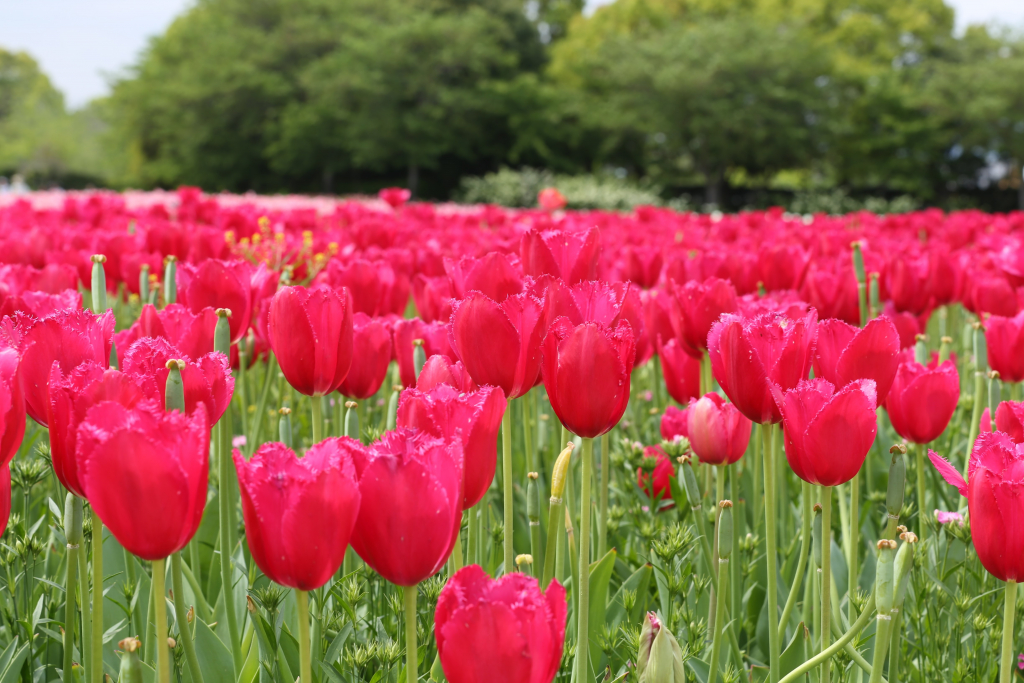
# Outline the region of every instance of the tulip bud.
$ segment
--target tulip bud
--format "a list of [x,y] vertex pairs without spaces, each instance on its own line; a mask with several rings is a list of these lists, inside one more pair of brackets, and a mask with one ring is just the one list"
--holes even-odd
[[905,445],[899,444],[890,448],[892,458],[889,473],[886,497],[886,508],[890,519],[898,520],[903,505],[905,489],[906,467],[904,456],[907,450]]
[[860,285],[866,285],[866,278],[862,247],[862,243],[859,241],[855,241],[851,243],[852,250],[853,264],[857,280]]
[[895,590],[894,595],[894,609],[900,609],[904,600],[913,564],[914,545],[918,542],[916,535],[911,532],[903,532],[900,537],[904,542],[897,551],[894,563]]
[[287,407],[282,407],[279,411],[279,437],[280,441],[290,448],[292,447],[293,438],[290,414],[291,410]]
[[169,372],[165,388],[165,409],[168,411],[177,410],[183,413],[185,412],[185,407],[183,383],[181,371],[186,365],[183,360],[172,359],[167,361],[166,366]]
[[175,639],[171,637],[167,637],[167,645],[172,651],[175,647],[176,649],[177,644]]
[[876,317],[882,310],[879,291],[879,279],[880,275],[877,271],[869,274],[869,298],[871,315],[869,316],[872,318]]
[[948,336],[942,336],[940,341],[939,358],[939,364],[943,363],[950,358],[952,338]]
[[77,547],[82,541],[83,510],[81,505],[76,503],[74,494],[68,493],[66,497],[64,519],[64,530],[67,543],[69,547]]
[[724,500],[719,502],[720,513],[718,525],[718,550],[720,559],[724,561],[728,561],[732,549],[733,529],[733,519],[732,502],[728,500]]
[[150,297],[150,265],[145,263],[140,266],[139,283],[140,301],[144,304],[148,302]]
[[539,476],[538,472],[529,472],[527,476],[528,477],[527,488],[527,514],[530,527],[540,525],[540,509],[539,486],[537,481]]
[[109,359],[109,367],[112,369],[119,369],[119,365],[118,361],[116,344],[112,338],[111,343],[111,349]]
[[517,567],[524,565],[532,565],[533,561],[532,555],[528,554],[520,554],[516,556],[515,561]]
[[682,477],[687,498],[693,510],[698,510],[701,506],[701,500],[700,491],[689,458],[682,460],[680,467],[682,473]]
[[640,683],[686,683],[682,651],[677,641],[665,626],[658,621],[655,613],[648,613],[641,635],[641,642],[637,660],[636,672]]
[[358,405],[355,401],[348,401],[345,403],[346,411],[344,429],[344,436],[350,437],[358,440],[361,435],[359,417],[357,409]]
[[91,291],[92,309],[94,313],[99,314],[105,312],[107,308],[106,295],[106,285],[105,270],[103,264],[107,258],[103,255],[97,254],[92,256]]
[[812,527],[812,544],[813,554],[816,566],[820,569],[822,566],[822,556],[823,552],[822,545],[822,508],[820,504],[814,504],[813,508],[814,516]]
[[551,502],[557,504],[561,503],[574,444],[570,441],[560,453],[556,460],[553,470],[551,486]]
[[893,606],[894,594],[894,579],[893,566],[895,554],[896,542],[892,540],[882,539],[877,542],[878,555],[876,567],[875,599],[880,618],[888,618]]
[[915,337],[916,341],[914,349],[915,349],[915,360],[918,364],[927,365],[928,361],[927,337],[923,334],[917,334]]
[[988,403],[990,412],[992,431],[996,431],[997,429],[995,417],[997,409],[1001,400],[1001,385],[999,372],[995,371],[988,372],[989,382],[989,398]]
[[399,397],[403,388],[401,384],[394,384],[392,388],[392,394],[389,400],[386,422],[386,430],[391,431],[396,428]]
[[118,642],[121,649],[121,664],[118,679],[119,683],[143,683],[141,660],[139,657],[138,652],[141,647],[141,643],[137,638],[129,637]]
[[984,373],[988,371],[987,344],[984,329],[979,321],[973,324],[973,345],[975,360],[975,368],[976,372]]
[[163,286],[165,306],[176,302],[176,256],[170,255],[165,258],[165,270]]
[[231,339],[229,319],[232,312],[228,309],[221,308],[216,310],[218,320],[215,328],[214,341],[214,351],[222,353],[226,356],[230,357],[230,351]]
[[426,361],[426,353],[424,349],[424,339],[413,339],[413,358],[415,375],[418,378]]
[[186,619],[188,624],[192,624],[194,622],[195,614],[195,607],[191,605],[186,615]]

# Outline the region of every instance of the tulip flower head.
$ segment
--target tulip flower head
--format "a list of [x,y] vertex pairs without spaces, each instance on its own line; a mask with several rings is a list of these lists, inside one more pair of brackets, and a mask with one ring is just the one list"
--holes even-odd
[[406,387],[416,387],[418,380],[415,361],[415,340],[422,340],[424,353],[427,357],[439,354],[447,356],[452,360],[456,360],[456,355],[452,348],[447,324],[439,321],[430,324],[418,318],[411,319],[396,319],[393,324],[393,355],[399,366],[399,374],[402,385]]
[[460,361],[453,361],[444,354],[436,354],[428,357],[417,379],[417,388],[422,391],[427,392],[440,385],[446,384],[455,388],[464,393],[475,391],[477,387]]
[[901,352],[899,366],[885,403],[893,428],[903,438],[918,444],[925,444],[934,440],[944,431],[953,415],[960,395],[959,376],[954,361],[948,360],[940,364],[934,359],[926,366],[917,363],[913,355],[913,348]]
[[689,406],[687,413],[687,434],[693,453],[697,455],[701,463],[716,465],[727,465],[737,462],[745,453],[752,431],[752,423],[732,404],[726,402],[718,393],[710,392]]
[[877,427],[875,384],[873,380],[857,380],[837,390],[828,380],[816,378],[800,382],[795,388],[784,392],[776,385],[772,385],[772,393],[783,417],[786,456],[795,474],[805,481],[823,486],[834,486],[847,482],[858,473],[875,438]]
[[672,461],[660,446],[648,446],[643,449],[643,460],[637,470],[637,484],[649,498],[672,501],[670,481],[675,477],[675,468]]
[[470,565],[456,572],[441,591],[436,607],[434,629],[439,657],[447,680],[453,683],[550,683],[558,671],[562,657],[566,622],[567,603],[565,589],[555,579],[543,593],[536,579],[521,573],[509,573],[494,581],[477,565]]
[[208,417],[213,423],[217,422],[228,408],[234,389],[234,380],[226,357],[220,353],[209,352],[195,360],[188,358],[163,338],[143,338],[133,344],[125,353],[122,370],[143,392],[145,396],[165,407],[165,391],[170,371],[166,363],[171,360],[178,360],[183,385],[185,413],[192,414],[201,402],[205,408]]
[[713,375],[725,393],[744,416],[757,423],[778,423],[783,419],[780,409],[772,397],[772,385],[777,385],[782,392],[791,389],[807,377],[811,367],[817,323],[816,313],[812,310],[804,318],[793,320],[778,314],[767,313],[748,319],[726,314],[714,324],[708,336],[708,347]]
[[555,211],[563,209],[566,205],[567,201],[563,194],[556,188],[548,187],[541,190],[538,194],[538,206],[545,211]]
[[26,408],[24,396],[18,373],[21,360],[17,351],[12,348],[0,348],[0,436],[0,467],[9,464],[17,452],[23,440],[26,426]]
[[836,319],[825,320],[818,323],[816,349],[813,365],[815,377],[820,377],[840,388],[858,379],[871,379],[875,382],[879,405],[883,404],[899,365],[900,337],[895,325],[888,318],[880,317],[872,320],[862,329]]
[[86,497],[120,544],[130,552],[145,560],[161,560],[185,547],[198,529],[206,502],[209,449],[209,425],[205,409],[200,405],[192,416],[164,411],[153,401],[141,402],[130,409],[112,401],[103,401],[90,408],[78,428],[77,443],[78,475]]
[[509,297],[524,292],[524,275],[514,262],[515,257],[499,252],[492,252],[480,257],[465,256],[458,260],[452,259],[444,259],[444,267],[455,299],[465,299],[470,292],[477,291],[499,304]]
[[560,230],[531,230],[523,236],[520,247],[520,254],[523,272],[527,275],[536,277],[547,274],[561,279],[571,285],[584,280],[595,280],[597,276],[597,262],[600,249],[600,233],[595,227],[584,231]]
[[352,362],[353,346],[353,319],[350,300],[345,289],[338,291],[328,288],[281,287],[271,301],[269,319],[270,342],[285,377],[295,390],[307,396],[322,396],[334,392],[347,376]]
[[569,431],[584,438],[593,438],[609,431],[618,423],[625,411],[630,394],[630,376],[634,361],[635,343],[629,323],[623,320],[612,330],[592,321],[573,326],[568,318],[560,317],[553,322],[544,343],[543,378],[546,390],[554,412]]
[[675,339],[670,339],[667,343],[661,344],[662,340],[659,335],[658,353],[664,381],[669,395],[677,402],[684,405],[697,398],[700,391],[700,379],[701,359],[684,350],[681,344]]
[[352,450],[353,461],[359,480],[361,504],[351,541],[352,547],[366,563],[388,581],[400,586],[413,586],[437,572],[448,559],[461,526],[463,495],[463,452],[461,442],[456,440],[448,442],[414,430],[404,428],[384,434],[381,440],[366,448]]
[[1004,382],[1024,382],[1024,310],[1012,317],[990,316],[984,323],[988,354],[988,362],[991,369],[997,371]]
[[712,326],[723,314],[736,312],[738,305],[736,291],[731,282],[711,276],[702,282],[690,281],[681,286],[677,285],[673,286],[670,310],[671,318],[676,337],[691,355],[700,356],[708,347],[708,335]]
[[384,381],[392,355],[392,334],[384,320],[371,318],[362,313],[356,313],[353,317],[353,348],[352,357],[357,361],[352,363],[345,378],[338,387],[338,391],[344,396],[355,399],[366,399],[377,393]]
[[208,307],[194,313],[181,304],[175,303],[163,309],[156,309],[151,303],[143,306],[140,316],[130,328],[114,334],[114,341],[119,357],[119,365],[123,364],[125,351],[135,342],[142,338],[164,338],[182,353],[181,358],[197,359],[214,350],[214,336],[217,320],[217,315],[214,309]]
[[247,541],[255,562],[270,579],[281,585],[305,591],[313,590],[324,585],[341,566],[360,507],[360,493],[351,453],[362,448],[361,444],[346,437],[328,439],[312,446],[301,459],[282,443],[262,444],[248,463],[238,449],[234,450],[233,456],[239,479]]
[[229,322],[232,343],[237,342],[249,328],[252,311],[252,267],[248,261],[240,260],[226,261],[214,259],[208,259],[197,265],[182,262],[178,264],[176,281],[179,301],[195,314],[201,314],[204,308],[223,308],[231,311]]
[[972,541],[980,561],[987,571],[1002,581],[1024,581],[1024,527],[1020,522],[1024,517],[1024,445],[1013,442],[1007,434],[997,431],[981,434],[975,442],[968,464],[968,477],[966,482],[957,470],[934,451],[929,450],[929,458],[946,482],[956,487],[968,502]]
[[670,405],[666,409],[662,417],[660,425],[660,432],[663,439],[667,441],[671,441],[680,437],[688,439],[689,421],[689,406],[682,409]]

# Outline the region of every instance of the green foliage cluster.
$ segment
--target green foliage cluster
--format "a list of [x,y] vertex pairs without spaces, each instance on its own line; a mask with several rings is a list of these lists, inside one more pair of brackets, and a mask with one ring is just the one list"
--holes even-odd
[[137,63],[115,83],[112,95],[80,112],[66,113],[59,95],[26,55],[0,54],[0,168],[88,173],[114,186],[169,187],[184,183],[231,191],[367,192],[388,184],[405,184],[424,197],[473,196],[466,176],[485,176],[503,167],[545,168],[560,177],[625,175],[666,198],[700,188],[700,201],[720,203],[729,188],[755,187],[792,193],[881,190],[886,196],[909,195],[919,204],[941,202],[988,185],[1024,194],[1020,179],[1024,146],[1024,39],[999,29],[975,27],[956,37],[951,8],[939,0],[619,0],[584,16],[582,0],[200,0],[150,44]]

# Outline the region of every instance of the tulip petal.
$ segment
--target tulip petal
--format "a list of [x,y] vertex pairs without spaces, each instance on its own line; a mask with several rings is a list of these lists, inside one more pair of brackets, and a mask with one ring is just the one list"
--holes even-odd
[[968,493],[968,489],[967,484],[960,473],[945,459],[938,454],[934,450],[928,449],[928,456],[933,465],[945,481],[956,488],[962,496],[967,497]]

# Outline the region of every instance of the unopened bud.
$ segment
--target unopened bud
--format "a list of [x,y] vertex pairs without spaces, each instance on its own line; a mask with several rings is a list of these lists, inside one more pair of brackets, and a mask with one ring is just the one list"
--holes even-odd
[[641,635],[636,665],[637,680],[653,683],[682,683],[686,681],[683,653],[677,641],[665,625],[659,622],[654,613],[648,613]]
[[177,644],[175,639],[171,637],[167,637],[167,644],[170,649],[174,649],[175,648]]
[[420,339],[415,339],[413,342],[413,357],[415,374],[418,377],[422,370],[422,369],[426,362],[426,354],[424,346],[424,340]]
[[719,557],[724,560],[728,560],[732,550],[733,530],[733,505],[731,501],[727,500],[723,500],[719,502],[720,513],[718,525],[718,541]]
[[230,358],[230,351],[231,339],[229,318],[230,316],[230,310],[221,308],[215,310],[218,318],[215,328],[214,343],[214,351],[221,353]]
[[928,365],[929,356],[926,343],[927,339],[926,335],[922,334],[917,334],[915,337],[916,341],[915,346],[915,359],[918,364],[923,365]]
[[186,366],[184,361],[175,359],[167,360],[166,367],[169,371],[165,387],[165,408],[168,412],[174,410],[184,413],[185,407],[183,381],[181,372]]
[[282,407],[279,411],[279,438],[282,443],[289,448],[292,448],[293,438],[291,419],[291,410],[287,407]]
[[533,561],[532,555],[528,554],[520,554],[516,556],[515,561],[517,566],[526,565],[532,565]]
[[143,683],[141,659],[139,657],[139,652],[141,648],[141,642],[136,637],[129,637],[119,641],[118,645],[121,650],[121,663],[118,678],[118,683]]
[[878,554],[876,565],[875,594],[876,604],[880,617],[888,617],[893,607],[894,595],[894,562],[896,542],[886,539],[882,539],[877,542]]
[[906,466],[905,459],[899,448],[894,452],[891,448],[892,458],[889,473],[886,497],[886,506],[888,515],[893,519],[898,519],[903,505],[905,492]]
[[358,409],[358,404],[354,401],[347,401],[345,404],[346,410],[345,419],[343,427],[343,436],[349,437],[359,440],[361,432]]
[[813,507],[814,517],[812,525],[812,546],[813,554],[816,565],[819,569],[822,567],[823,557],[823,550],[822,546],[823,540],[823,534],[822,507],[816,503]]
[[387,408],[386,423],[386,430],[391,431],[396,428],[397,420],[397,413],[400,393],[403,389],[401,384],[394,384]]
[[988,370],[987,349],[987,341],[985,335],[985,331],[980,322],[973,323],[973,347],[975,359],[975,371],[983,374]]
[[195,610],[194,606],[191,606],[186,614],[187,623],[191,624],[194,620],[195,616]]
[[163,286],[164,298],[165,304],[169,305],[176,302],[176,256],[170,255],[165,258],[165,266]]
[[866,278],[863,254],[863,246],[861,241],[855,241],[850,244],[853,251],[852,256],[856,279],[860,285],[866,285]]
[[950,358],[951,348],[953,340],[948,336],[943,336],[940,341],[939,358],[939,363],[943,363]]
[[92,264],[91,279],[91,302],[93,313],[100,314],[107,310],[106,295],[106,282],[104,265],[106,258],[104,255],[98,254],[91,257]]
[[551,486],[551,498],[560,502],[563,495],[566,479],[574,444],[570,441],[560,453],[556,460],[553,470]]

